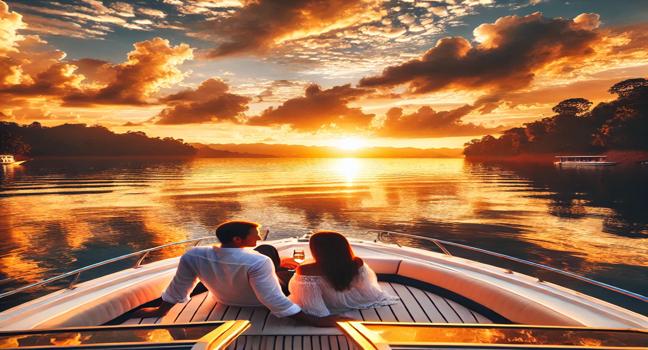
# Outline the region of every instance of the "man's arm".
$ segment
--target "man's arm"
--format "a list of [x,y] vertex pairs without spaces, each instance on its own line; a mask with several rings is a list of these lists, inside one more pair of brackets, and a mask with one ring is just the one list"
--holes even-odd
[[198,281],[197,275],[191,265],[189,261],[190,258],[185,254],[180,259],[176,273],[173,279],[161,296],[161,304],[157,307],[150,307],[137,310],[133,315],[135,317],[159,317],[163,316],[177,303],[185,303],[190,299],[189,295],[196,285]]

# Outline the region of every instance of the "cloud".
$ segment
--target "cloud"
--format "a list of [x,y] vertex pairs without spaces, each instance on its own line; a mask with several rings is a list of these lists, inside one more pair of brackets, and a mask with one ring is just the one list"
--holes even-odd
[[22,16],[15,12],[10,11],[8,6],[5,2],[0,0],[0,54],[4,54],[12,51],[16,51],[16,43],[23,38],[18,34],[18,30],[25,28],[26,26],[22,20]]
[[6,3],[0,0],[0,93],[23,96],[34,95],[56,95],[69,90],[77,89],[84,76],[75,74],[75,67],[62,61],[66,54],[61,51],[51,49],[46,42],[36,35],[21,35],[17,32],[25,28],[21,15],[10,11]]
[[385,11],[379,7],[383,2],[379,0],[333,0],[329,1],[311,0],[294,1],[274,0],[248,1],[245,6],[227,17],[221,17],[208,22],[205,28],[201,28],[200,36],[218,42],[219,46],[208,53],[208,57],[216,57],[247,52],[262,52],[278,45],[287,40],[298,39],[320,34],[334,30],[381,19]]
[[419,138],[440,137],[463,136],[475,136],[500,131],[502,128],[488,128],[470,123],[463,123],[460,119],[477,108],[475,106],[465,105],[452,110],[438,112],[428,106],[423,106],[413,113],[408,115],[403,113],[402,108],[392,108],[388,110],[383,124],[376,132],[379,136],[401,138]]
[[307,87],[304,96],[290,99],[275,108],[271,107],[263,111],[261,115],[248,120],[249,125],[290,125],[293,129],[303,131],[316,131],[322,128],[333,128],[343,130],[353,130],[368,127],[375,115],[363,113],[361,109],[348,107],[347,103],[367,94],[369,90],[353,88],[349,85],[338,86],[328,89],[322,90],[320,86],[314,84]]
[[39,95],[60,95],[70,91],[75,91],[80,89],[80,85],[84,77],[75,73],[76,67],[70,64],[58,62],[50,66],[44,71],[36,75],[33,80],[33,83],[12,85],[0,90],[0,92],[18,95],[38,96]]
[[115,78],[107,85],[100,89],[90,90],[69,94],[63,98],[66,105],[70,106],[106,104],[111,105],[144,105],[149,104],[153,94],[157,92],[163,87],[167,87],[179,82],[186,76],[177,67],[185,61],[193,57],[193,50],[186,44],[171,46],[168,40],[157,37],[150,40],[134,43],[134,50],[129,53],[127,61],[113,67]]
[[165,18],[167,14],[162,11],[156,9],[146,8],[138,8],[137,11],[142,14],[152,17],[159,18]]
[[262,102],[272,100],[272,97],[275,97],[276,90],[284,88],[290,88],[297,87],[303,84],[302,83],[287,80],[274,80],[261,92],[257,96],[257,102]]
[[597,14],[581,14],[573,20],[558,18],[552,19],[543,17],[539,12],[524,17],[510,16],[500,18],[494,23],[482,24],[473,31],[478,44],[474,45],[462,37],[447,37],[440,40],[419,58],[384,69],[381,75],[361,79],[359,87],[391,87],[406,84],[410,93],[426,93],[450,89],[483,90],[498,91],[519,89],[528,86],[532,81],[536,72],[551,64],[561,61],[577,61],[592,54],[594,45],[599,41],[600,35],[596,29],[599,23]]
[[185,90],[161,99],[161,101],[166,103],[168,107],[161,111],[155,124],[183,124],[216,122],[227,121],[238,122],[238,119],[247,108],[250,98],[234,94],[228,92],[229,86],[221,80],[215,79],[208,79],[201,84],[196,90]]

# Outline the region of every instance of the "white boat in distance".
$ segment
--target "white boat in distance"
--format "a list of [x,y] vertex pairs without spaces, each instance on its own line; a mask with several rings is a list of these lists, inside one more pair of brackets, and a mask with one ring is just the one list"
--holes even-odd
[[612,166],[617,164],[617,162],[611,162],[606,160],[608,156],[602,155],[579,155],[575,156],[555,156],[556,160],[553,165],[569,167],[590,166]]
[[27,160],[17,161],[16,161],[13,155],[9,154],[0,154],[0,164],[3,165],[18,165],[23,163]]
[[[397,232],[370,231],[360,239],[349,239],[355,253],[376,271],[381,286],[400,298],[400,303],[371,309],[355,310],[345,314],[357,321],[341,322],[337,328],[316,328],[272,316],[265,307],[239,307],[220,304],[211,297],[204,287],[198,286],[187,303],[176,305],[162,318],[133,318],[133,311],[143,306],[155,305],[176,271],[179,256],[142,264],[150,253],[169,248],[176,252],[179,245],[200,245],[215,237],[196,238],[136,252],[95,264],[1,294],[0,301],[18,295],[27,295],[46,285],[66,283],[67,287],[33,299],[0,313],[0,347],[16,349],[88,348],[97,349],[222,349],[382,349],[481,348],[513,349],[530,348],[555,349],[646,349],[648,342],[648,298],[644,296],[548,266],[462,244]],[[308,236],[266,241],[276,247],[282,257],[292,256],[295,250],[304,251],[307,258],[311,256],[308,246]],[[79,283],[79,276],[99,267],[128,260],[137,261],[130,268]],[[611,302],[550,282],[549,275],[573,283],[613,295],[615,301]],[[621,306],[633,302],[633,311]],[[406,246],[418,241],[418,248]]]

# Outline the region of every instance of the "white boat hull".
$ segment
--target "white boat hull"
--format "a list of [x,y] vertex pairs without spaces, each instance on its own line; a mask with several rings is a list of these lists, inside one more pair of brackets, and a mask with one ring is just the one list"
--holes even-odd
[[[414,280],[441,288],[473,301],[515,323],[525,324],[622,328],[648,328],[648,318],[620,307],[580,293],[526,275],[515,273],[496,267],[461,258],[418,249],[368,241],[352,241],[354,251],[361,257],[379,274]],[[0,330],[66,327],[99,325],[114,319],[144,303],[157,299],[174,275],[179,258],[172,258],[144,265],[139,268],[126,270],[78,284],[75,289],[66,289],[55,292],[0,313]],[[295,239],[266,242],[273,244],[283,256],[290,256],[295,248],[303,249],[309,257],[308,243]]]

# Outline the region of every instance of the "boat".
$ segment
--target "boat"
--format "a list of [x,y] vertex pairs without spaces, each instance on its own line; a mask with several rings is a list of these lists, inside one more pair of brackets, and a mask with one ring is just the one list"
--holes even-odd
[[578,167],[585,166],[583,167],[600,166],[613,166],[619,163],[615,162],[607,161],[607,156],[603,155],[579,155],[575,156],[554,156],[558,159],[553,164],[560,167]]
[[0,164],[4,166],[5,165],[18,165],[23,163],[27,160],[16,161],[14,156],[10,154],[0,154]]
[[[648,343],[648,300],[645,296],[549,266],[463,244],[398,232],[369,230],[358,239],[349,239],[355,253],[375,270],[383,287],[401,299],[398,304],[371,309],[357,310],[344,314],[354,320],[338,323],[338,327],[320,328],[299,324],[290,319],[273,317],[264,307],[236,307],[217,303],[199,283],[187,303],[175,305],[165,316],[158,318],[135,318],[133,312],[142,307],[155,305],[176,271],[179,256],[148,262],[149,256],[164,256],[160,250],[178,251],[179,246],[213,244],[214,237],[203,237],[168,244],[121,256],[72,271],[0,294],[0,299],[34,295],[32,299],[0,313],[0,346],[16,349],[89,348],[150,349],[154,348],[185,349],[360,349],[500,348],[505,349],[535,348],[552,349],[647,349]],[[299,251],[310,257],[308,235],[263,242],[275,246],[283,258]],[[132,267],[84,281],[80,279],[110,264],[122,264],[134,260]],[[38,289],[63,284],[62,288],[39,296]],[[552,275],[570,283],[569,287],[550,282]],[[607,293],[613,297],[606,301],[594,296]]]

